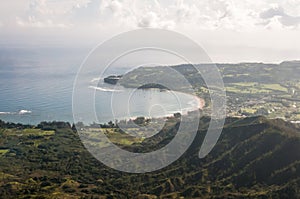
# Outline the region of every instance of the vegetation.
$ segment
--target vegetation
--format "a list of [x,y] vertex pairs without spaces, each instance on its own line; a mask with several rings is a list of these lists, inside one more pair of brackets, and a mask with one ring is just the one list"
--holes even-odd
[[[227,95],[228,116],[248,116],[263,115],[269,118],[279,117],[291,121],[298,121],[300,117],[299,106],[300,108],[300,83],[299,79],[300,69],[300,63],[296,61],[284,62],[278,64],[250,63],[228,64],[216,64],[223,78]],[[169,67],[174,71],[178,71],[180,75],[173,73],[166,67],[161,66],[153,67],[140,67],[123,75],[119,82],[123,87],[136,88],[162,88],[167,85],[172,85],[167,89],[191,93],[185,85],[184,81],[179,81],[181,74],[185,78],[194,89],[194,94],[202,98],[206,101],[206,106],[203,112],[210,116],[210,92],[207,87],[204,80],[199,72],[192,65],[184,64]],[[211,66],[202,64],[196,66],[204,69]],[[139,85],[145,82],[148,83],[144,85]],[[161,85],[156,84],[160,82]],[[251,110],[248,112],[244,110]]]
[[[164,169],[155,172],[143,174],[131,174],[119,172],[109,168],[97,161],[83,146],[74,127],[67,123],[59,122],[43,122],[37,126],[25,126],[1,122],[0,135],[0,198],[181,198],[300,198],[300,147],[299,126],[284,121],[280,119],[270,120],[263,117],[235,118],[227,118],[224,130],[217,144],[211,153],[203,159],[198,159],[198,153],[210,118],[204,117],[200,121],[199,130],[194,142],[185,154],[178,160]],[[95,124],[83,127],[88,131],[92,131],[96,134],[100,131],[105,131],[107,135],[114,143],[127,150],[143,152],[154,150],[165,145],[175,134],[179,124],[178,118],[169,118],[165,127],[159,133],[152,137],[144,139],[134,139],[120,130],[117,124],[103,125],[101,129]]]
[[[206,105],[199,123],[199,127],[195,140],[187,151],[176,161],[167,167],[155,172],[142,174],[132,174],[120,172],[107,167],[93,157],[82,144],[74,124],[62,122],[42,122],[37,126],[0,122],[0,198],[284,198],[300,198],[300,124],[285,121],[300,120],[300,84],[299,77],[300,71],[299,62],[284,62],[280,64],[247,63],[233,64],[216,64],[223,77],[227,93],[228,117],[219,141],[209,155],[202,159],[198,159],[198,154],[209,124],[210,118],[204,115],[210,110],[209,91],[201,75],[190,65],[184,65],[172,66],[173,69],[183,75],[194,88],[194,93],[206,100]],[[98,138],[99,133],[104,133],[112,142],[125,150],[142,153],[148,152],[159,149],[171,141],[179,128],[181,115],[176,114],[166,119],[164,127],[153,137],[131,136],[118,127],[124,120],[117,123],[99,124],[94,123],[87,126],[82,123],[75,124],[82,131],[88,133],[89,138],[86,144],[103,144]],[[171,89],[186,92],[188,88],[178,79],[173,80],[174,76],[163,67],[141,67],[121,76],[109,76],[105,81],[112,84],[119,83],[125,87]],[[135,119],[129,129],[137,135],[142,135],[136,125],[143,127],[149,124],[150,119],[140,117]],[[148,82],[140,86],[139,82]],[[284,119],[268,119],[278,117]]]

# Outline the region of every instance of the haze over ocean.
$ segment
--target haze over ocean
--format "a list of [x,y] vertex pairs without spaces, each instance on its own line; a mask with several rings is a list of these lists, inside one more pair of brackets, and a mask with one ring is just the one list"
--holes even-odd
[[[43,68],[37,66],[27,67],[8,66],[3,68],[0,72],[0,119],[5,121],[28,124],[37,124],[43,121],[64,121],[73,122],[72,107],[72,97],[73,83],[76,76],[76,72],[62,72],[62,70],[43,70]],[[149,108],[144,105],[147,99],[149,104],[153,104],[158,103],[164,106],[166,110],[165,114],[168,115],[180,111],[180,107],[178,103],[178,99],[170,92],[151,91],[138,91],[134,96],[133,102],[138,108],[132,110],[131,116],[149,116]],[[111,113],[111,104],[110,97],[114,91],[114,86],[102,83],[101,89],[97,89],[97,101],[96,110],[102,113],[98,120],[102,123],[107,122],[114,119]],[[192,110],[199,106],[195,98],[181,93],[177,93],[177,97],[181,98],[181,108],[185,110]],[[130,94],[131,89],[125,89],[122,93],[114,92],[115,97],[122,96]],[[126,68],[114,68],[112,74],[122,74],[126,72]],[[97,77],[91,75],[87,75],[87,82],[91,81]],[[162,112],[158,110],[151,113],[157,116],[162,116]],[[95,91],[88,84],[85,86],[90,93]],[[119,120],[125,116],[115,113]],[[94,122],[86,120],[82,119],[86,122]]]

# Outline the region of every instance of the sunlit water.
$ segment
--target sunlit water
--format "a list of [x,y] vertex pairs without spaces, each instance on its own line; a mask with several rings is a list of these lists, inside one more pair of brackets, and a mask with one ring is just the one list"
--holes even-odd
[[[33,124],[37,124],[43,121],[64,121],[73,122],[72,105],[72,97],[73,83],[77,73],[63,73],[38,70],[37,68],[16,68],[7,70],[2,69],[0,72],[0,119],[6,121]],[[186,94],[168,91],[162,92],[156,89],[144,90],[137,90],[121,88],[117,89],[114,86],[102,83],[97,88],[84,85],[84,89],[96,90],[95,101],[95,106],[98,122],[104,123],[113,120],[130,118],[139,116],[152,117],[159,117],[172,114],[176,112],[185,112],[196,109],[200,106],[198,98]],[[88,81],[96,77],[90,76],[85,77]],[[115,73],[120,74],[124,73],[121,68]],[[93,122],[87,120],[84,122]]]

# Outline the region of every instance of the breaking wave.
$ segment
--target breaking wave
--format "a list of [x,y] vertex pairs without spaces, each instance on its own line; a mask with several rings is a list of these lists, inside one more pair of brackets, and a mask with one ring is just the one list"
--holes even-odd
[[107,88],[98,87],[94,86],[89,86],[89,88],[90,88],[101,91],[106,92],[122,92],[122,90],[113,89]]
[[17,112],[0,112],[0,115],[23,115],[32,113],[32,111],[28,110],[21,110]]

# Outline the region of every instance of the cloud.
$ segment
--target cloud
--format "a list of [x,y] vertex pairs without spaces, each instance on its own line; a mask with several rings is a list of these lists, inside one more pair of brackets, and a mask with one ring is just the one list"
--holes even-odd
[[283,8],[277,5],[274,5],[273,7],[260,13],[260,17],[263,19],[269,19],[274,17],[275,16],[284,16],[285,14]]
[[229,60],[233,57],[237,61],[249,59],[248,52],[252,55],[251,59],[279,60],[283,50],[289,58],[296,58],[300,51],[300,45],[298,41],[300,4],[298,0],[268,0],[264,1],[258,0],[175,0],[97,0],[11,0],[2,2],[0,8],[0,44],[20,46],[18,45],[27,44],[49,45],[92,46],[119,33],[141,27],[146,27],[170,29],[180,32],[201,43],[218,59]]
[[296,27],[300,24],[300,16],[295,17],[293,16],[285,15],[287,16],[282,16],[281,20],[280,18],[281,23],[285,26],[289,26]]
[[152,12],[149,12],[147,13],[143,16],[142,17],[138,22],[138,26],[141,27],[153,27],[157,26],[158,21],[159,19],[156,13]]
[[161,20],[163,19],[156,14],[156,13],[150,11],[146,13],[141,18],[141,19],[138,20],[137,25],[138,27],[145,28],[151,27],[152,28],[158,28],[169,29],[173,29],[175,25],[175,22],[172,20]]
[[[268,2],[251,0],[240,1],[234,0],[184,0],[171,1],[169,0],[154,1],[138,0],[62,0],[58,1],[50,0],[30,0],[26,12],[19,14],[16,21],[19,26],[25,26],[41,28],[46,28],[85,27],[98,26],[103,28],[120,27],[126,27],[130,29],[138,27],[145,27],[175,29],[188,28],[197,28],[206,30],[225,29],[240,31],[263,27],[267,28],[275,24],[286,27],[297,27],[300,22],[300,18],[294,14],[300,12],[300,6],[297,6],[297,1],[293,0],[287,0],[285,4],[275,0],[268,0]],[[287,14],[287,10],[293,14]],[[273,3],[270,9],[270,2]]]
[[30,16],[26,19],[25,20],[18,17],[16,19],[17,24],[22,27],[27,27],[44,28],[65,28],[70,27],[66,24],[62,23],[56,23],[51,20],[52,19],[43,20],[39,20],[34,16]]
[[72,22],[73,23],[82,23],[93,22],[97,21],[100,17],[100,7],[101,3],[100,0],[89,0],[91,1],[84,2],[80,4],[76,4],[76,6],[72,6],[74,7],[70,10],[70,15],[71,15],[70,19]]
[[300,16],[292,16],[286,13],[282,7],[278,6],[273,6],[273,7],[260,13],[260,17],[265,21],[261,24],[268,25],[274,21],[274,19],[279,21],[281,25],[288,27],[292,27],[296,28],[300,23]]
[[47,0],[35,0],[31,2],[30,1],[29,8],[29,13],[33,15],[44,15],[53,14],[54,10],[50,9],[47,5]]
[[27,8],[26,12],[21,14],[16,17],[16,25],[23,27],[46,28],[65,28],[70,26],[71,24],[69,20],[69,15],[71,10],[76,6],[79,6],[83,3],[80,1],[73,1],[73,4],[69,1],[60,1],[40,0],[31,0]]
[[112,12],[113,13],[118,13],[122,12],[123,8],[123,6],[120,2],[115,0],[116,1],[112,1],[107,5],[107,9],[108,7]]

